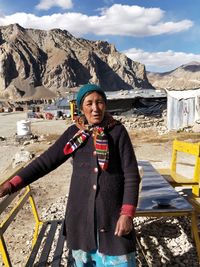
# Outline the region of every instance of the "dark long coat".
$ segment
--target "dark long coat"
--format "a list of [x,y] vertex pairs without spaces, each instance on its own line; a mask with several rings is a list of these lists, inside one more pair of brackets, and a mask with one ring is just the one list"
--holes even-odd
[[[135,250],[135,234],[134,230],[129,234],[122,237],[118,237],[114,235],[116,224],[123,204],[128,204],[137,206],[138,197],[139,177],[136,159],[130,139],[124,125],[118,124],[107,131],[109,150],[109,165],[107,170],[103,171],[99,168],[94,146],[93,138],[91,135],[87,141],[72,154],[73,160],[73,169],[67,206],[65,220],[65,227],[64,231],[67,236],[67,241],[69,249],[81,249],[85,251],[90,251],[98,247],[100,252],[109,255],[121,255],[126,254]],[[74,135],[79,129],[73,124],[63,134],[49,149],[20,172],[18,174],[23,180],[25,185],[29,184],[53,170],[66,161],[70,156],[64,154],[64,148],[66,144]]]

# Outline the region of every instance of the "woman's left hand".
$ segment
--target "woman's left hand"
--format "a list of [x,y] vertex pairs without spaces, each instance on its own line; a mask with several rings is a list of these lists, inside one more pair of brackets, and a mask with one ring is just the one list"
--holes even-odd
[[115,235],[119,236],[120,237],[124,235],[126,235],[130,233],[132,231],[133,227],[133,221],[131,217],[126,215],[120,215],[120,216],[117,222],[115,230]]

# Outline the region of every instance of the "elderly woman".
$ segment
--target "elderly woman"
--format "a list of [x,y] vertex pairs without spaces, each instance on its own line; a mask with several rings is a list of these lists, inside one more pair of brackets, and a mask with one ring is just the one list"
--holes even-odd
[[81,87],[77,96],[77,107],[82,114],[77,120],[75,124],[71,125],[51,147],[39,157],[18,173],[19,174],[7,182],[0,188],[0,196],[14,192],[38,179],[56,168],[72,156],[73,162],[73,170],[71,181],[68,201],[66,211],[64,233],[67,238],[67,243],[72,252],[77,267],[104,266],[133,267],[136,266],[135,259],[135,234],[133,226],[133,219],[138,200],[139,176],[137,163],[131,142],[128,133],[123,125],[106,112],[106,104],[107,100],[104,92],[99,86],[92,84],[88,84]]

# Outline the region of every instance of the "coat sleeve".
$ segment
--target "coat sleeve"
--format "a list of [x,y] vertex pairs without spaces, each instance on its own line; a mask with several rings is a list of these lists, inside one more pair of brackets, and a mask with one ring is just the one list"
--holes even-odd
[[39,178],[47,174],[58,167],[59,166],[67,160],[70,156],[71,155],[65,155],[63,150],[65,145],[73,135],[74,130],[73,132],[69,127],[53,145],[49,148],[43,153],[24,168],[18,173],[17,172],[17,176],[21,177],[23,186],[30,184]]
[[123,201],[123,205],[126,204],[132,205],[136,208],[138,201],[138,196],[140,179],[137,162],[134,150],[128,133],[124,126],[122,126],[122,129],[120,133],[119,146],[120,157],[121,161],[122,169],[124,176],[124,190]]

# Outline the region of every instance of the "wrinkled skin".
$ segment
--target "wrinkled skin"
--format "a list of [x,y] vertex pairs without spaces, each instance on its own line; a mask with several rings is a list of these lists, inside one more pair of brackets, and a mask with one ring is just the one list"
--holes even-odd
[[124,235],[126,235],[130,233],[132,231],[133,227],[133,222],[132,218],[126,215],[120,215],[120,216],[117,222],[115,230],[115,235],[116,235],[120,237]]
[[0,197],[3,197],[11,193],[12,187],[10,183],[8,182],[6,182],[0,186]]
[[104,117],[106,106],[104,98],[99,94],[97,92],[93,92],[85,97],[82,104],[81,111],[85,116],[89,124],[96,125],[100,124],[102,121]]

